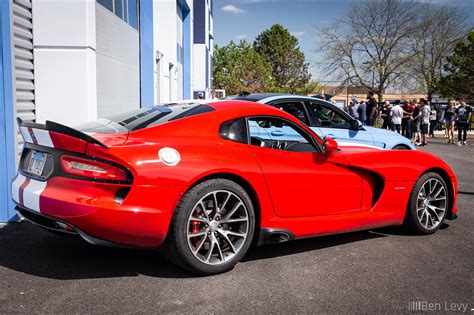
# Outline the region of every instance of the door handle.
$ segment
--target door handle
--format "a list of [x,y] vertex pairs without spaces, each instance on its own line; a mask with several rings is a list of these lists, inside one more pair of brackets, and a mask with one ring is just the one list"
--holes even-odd
[[286,134],[282,131],[278,130],[274,131],[273,132],[272,130],[271,135],[276,136],[282,136]]
[[336,139],[336,136],[333,134],[327,134],[326,136],[332,139]]

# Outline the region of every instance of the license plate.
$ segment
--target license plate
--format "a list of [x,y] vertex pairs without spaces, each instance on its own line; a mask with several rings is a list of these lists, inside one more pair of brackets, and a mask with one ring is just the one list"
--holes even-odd
[[42,152],[33,151],[27,170],[30,173],[40,176],[42,175],[44,167],[46,162],[47,156],[47,154]]

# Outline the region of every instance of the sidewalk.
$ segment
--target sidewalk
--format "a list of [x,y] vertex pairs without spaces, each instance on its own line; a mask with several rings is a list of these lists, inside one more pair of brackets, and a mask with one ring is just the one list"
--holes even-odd
[[[441,131],[435,131],[434,133],[436,138],[440,138],[444,137],[445,131],[443,130]],[[472,130],[467,132],[467,138],[474,138],[474,130]],[[454,133],[455,138],[457,141],[458,134],[457,129]]]

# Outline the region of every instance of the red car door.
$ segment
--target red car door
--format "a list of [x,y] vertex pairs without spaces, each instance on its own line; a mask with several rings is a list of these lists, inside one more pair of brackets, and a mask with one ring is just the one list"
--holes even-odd
[[[288,121],[272,117],[249,118],[252,123],[254,122],[271,133],[283,128],[287,134],[290,127],[293,131],[292,141],[279,141],[264,139],[252,134],[252,130],[249,131],[253,153],[264,175],[275,210],[278,216],[285,217],[297,217],[339,214],[361,210],[362,186],[362,180],[360,176],[349,168],[347,160],[338,151],[327,155],[317,151],[306,133],[297,126]],[[299,133],[299,138],[294,136]]]

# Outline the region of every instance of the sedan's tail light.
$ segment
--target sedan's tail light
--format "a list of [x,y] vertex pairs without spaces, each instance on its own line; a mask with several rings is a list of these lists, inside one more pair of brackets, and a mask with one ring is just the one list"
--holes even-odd
[[120,167],[98,161],[83,158],[74,156],[63,155],[60,159],[62,168],[67,174],[95,179],[117,181],[124,182],[128,180],[127,173]]

